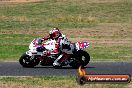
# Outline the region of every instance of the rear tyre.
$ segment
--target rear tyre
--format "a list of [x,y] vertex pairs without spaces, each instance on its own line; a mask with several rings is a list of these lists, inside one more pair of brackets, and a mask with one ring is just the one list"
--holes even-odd
[[74,68],[78,68],[80,66],[84,67],[85,66],[89,63],[90,59],[90,56],[86,51],[80,50],[76,52],[75,56],[76,60],[75,60],[71,63],[69,64]]
[[31,56],[30,56],[25,53],[20,57],[19,62],[23,67],[25,67],[30,68],[35,66],[39,64],[39,60],[35,57],[32,59],[31,60]]

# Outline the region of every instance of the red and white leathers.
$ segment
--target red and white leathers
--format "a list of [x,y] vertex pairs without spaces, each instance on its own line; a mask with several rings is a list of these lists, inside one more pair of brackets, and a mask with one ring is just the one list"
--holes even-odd
[[59,52],[59,48],[58,50],[59,46],[59,36],[60,38],[62,34],[60,32],[58,28],[54,28],[50,31],[49,32],[49,36],[42,38],[45,40],[52,39],[56,41],[54,52],[56,53]]
[[43,42],[45,40],[51,40],[49,39],[55,40],[55,47],[53,51],[55,53],[59,53],[59,37],[58,39],[54,39],[49,36],[47,36],[43,38]]
[[55,52],[57,52],[61,51],[62,52],[60,56],[54,61],[53,66],[60,66],[63,61],[67,59],[70,55],[71,53],[72,55],[72,49],[70,43],[66,37],[65,35],[61,34],[60,35],[58,38],[54,38],[50,36],[45,37],[43,38],[44,40],[53,39],[57,42],[56,43],[55,49],[56,47]]
[[54,61],[53,66],[60,66],[63,61],[69,58],[70,54],[72,54],[73,48],[69,41],[68,40],[65,35],[62,34],[61,38],[60,36],[59,39],[59,48],[61,52],[61,55]]

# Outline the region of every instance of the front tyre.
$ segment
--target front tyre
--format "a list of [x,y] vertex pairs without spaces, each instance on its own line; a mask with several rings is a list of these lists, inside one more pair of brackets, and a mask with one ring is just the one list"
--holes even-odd
[[76,60],[75,60],[69,64],[74,68],[78,68],[80,66],[84,67],[85,66],[89,63],[90,59],[90,56],[86,51],[80,50],[76,52],[75,56]]
[[36,58],[35,57],[31,59],[31,56],[28,55],[25,53],[20,57],[19,62],[23,67],[29,67],[27,68],[32,67],[33,67],[39,64],[39,60]]

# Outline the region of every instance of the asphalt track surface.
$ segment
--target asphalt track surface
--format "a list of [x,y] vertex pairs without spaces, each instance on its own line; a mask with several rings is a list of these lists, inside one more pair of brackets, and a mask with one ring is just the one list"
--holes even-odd
[[[24,68],[18,63],[20,62],[0,62],[0,76],[55,76],[53,75],[58,76],[68,76],[77,75],[78,73],[78,69],[73,69],[69,66],[64,67],[60,69],[55,69],[51,66],[39,66],[32,68]],[[130,74],[132,77],[132,62],[90,62],[85,68],[86,73],[89,74]]]

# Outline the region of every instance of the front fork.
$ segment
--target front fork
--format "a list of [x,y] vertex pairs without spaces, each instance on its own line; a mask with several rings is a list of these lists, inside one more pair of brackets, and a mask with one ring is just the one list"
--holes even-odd
[[34,60],[35,59],[35,55],[32,55],[30,59],[30,60]]
[[27,53],[26,54],[30,56],[32,56],[32,54],[30,50],[25,52]]
[[25,52],[27,53],[26,54],[31,57],[30,60],[34,60],[36,55],[38,54],[36,53],[33,54],[30,50]]

